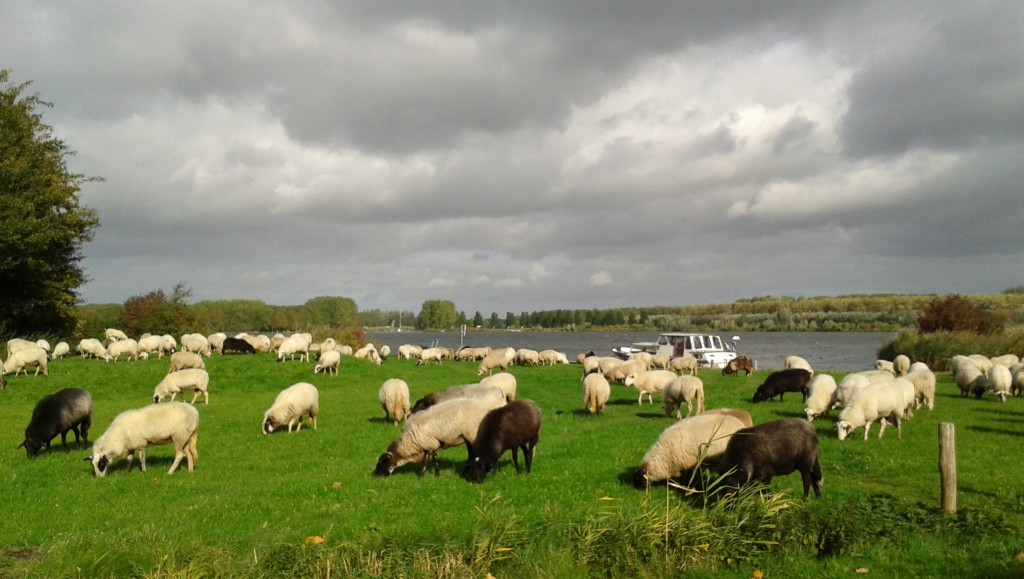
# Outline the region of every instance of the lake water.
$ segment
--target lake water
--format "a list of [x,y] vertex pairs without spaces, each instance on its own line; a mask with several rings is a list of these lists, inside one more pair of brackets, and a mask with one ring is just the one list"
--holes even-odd
[[[782,369],[784,359],[791,355],[803,356],[815,369],[845,371],[872,369],[879,349],[895,337],[895,333],[885,332],[767,332],[727,333],[721,334],[724,341],[739,336],[735,342],[737,353],[756,359],[758,368],[764,370]],[[554,349],[567,354],[572,362],[579,353],[592,351],[599,355],[610,355],[612,346],[634,342],[655,340],[659,334],[655,332],[503,332],[468,332],[464,337],[458,332],[404,332],[370,333],[366,337],[380,345],[387,344],[395,353],[401,344],[436,345],[458,349],[462,346],[530,348],[535,350]]]

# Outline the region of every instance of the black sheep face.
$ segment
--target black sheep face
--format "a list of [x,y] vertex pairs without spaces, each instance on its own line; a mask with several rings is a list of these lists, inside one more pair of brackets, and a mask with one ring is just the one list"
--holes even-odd
[[478,483],[482,483],[486,476],[487,472],[493,470],[494,465],[477,457],[469,464],[469,477],[471,481]]
[[262,430],[263,434],[269,434],[273,432],[274,426],[271,420],[269,418],[264,421],[262,426]]
[[768,399],[767,393],[759,389],[754,394],[752,399],[752,403],[759,403],[764,401]]
[[38,440],[32,439],[27,439],[21,444],[26,450],[28,458],[33,458],[37,456],[46,445],[46,444]]
[[645,489],[648,485],[647,472],[643,467],[639,467],[634,471],[633,478],[633,484],[635,488],[640,489]]
[[393,473],[394,467],[392,464],[392,456],[390,452],[384,452],[379,458],[375,470],[375,475],[379,477],[386,477]]

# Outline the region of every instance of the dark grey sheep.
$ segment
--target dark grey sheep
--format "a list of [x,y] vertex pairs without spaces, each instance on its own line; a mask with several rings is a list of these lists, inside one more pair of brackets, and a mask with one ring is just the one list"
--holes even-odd
[[63,444],[66,448],[66,436],[69,431],[74,432],[76,443],[80,445],[88,442],[88,431],[91,425],[92,413],[92,399],[90,394],[84,390],[76,388],[67,388],[41,398],[35,406],[29,425],[25,428],[25,440],[18,446],[25,448],[29,458],[35,457],[45,447],[49,447],[52,440],[59,434]]

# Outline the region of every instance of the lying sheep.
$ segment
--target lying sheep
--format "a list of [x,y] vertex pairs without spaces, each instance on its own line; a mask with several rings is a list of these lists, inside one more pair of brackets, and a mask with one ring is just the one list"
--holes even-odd
[[890,381],[870,385],[860,390],[850,398],[840,415],[836,427],[839,440],[843,440],[859,427],[864,427],[864,441],[868,439],[871,424],[876,420],[882,419],[879,438],[883,435],[888,422],[894,422],[901,440],[902,419],[910,403],[905,394],[905,384],[913,393],[913,385],[900,377]]
[[698,360],[693,356],[688,354],[683,356],[672,358],[670,362],[669,369],[679,374],[687,370],[691,375],[696,376],[698,372]]
[[667,386],[678,377],[674,372],[667,370],[647,370],[638,372],[634,371],[629,373],[624,380],[625,386],[635,388],[639,391],[638,404],[642,405],[642,400],[645,394],[647,395],[650,403],[653,404],[653,394],[663,392]]
[[321,351],[317,364],[314,367],[314,375],[322,371],[328,374],[332,374],[337,376],[341,360],[341,353],[335,350],[329,350],[325,351]]
[[739,372],[743,371],[748,378],[755,369],[755,365],[752,359],[746,356],[738,356],[725,365],[722,370],[722,375],[738,375]]
[[208,389],[209,381],[209,374],[203,369],[189,368],[166,374],[154,389],[153,398],[154,403],[159,403],[166,397],[170,396],[170,401],[174,401],[177,394],[186,391],[192,391],[194,395],[190,403],[194,404],[201,393],[204,397],[204,403],[208,405],[209,399]]
[[994,364],[989,372],[988,381],[988,390],[992,392],[1001,402],[1005,403],[1007,397],[1011,395],[1012,379],[1012,375],[1008,367],[998,364]]
[[497,386],[480,383],[476,384],[458,385],[449,387],[442,391],[429,393],[416,401],[412,408],[412,414],[417,413],[439,403],[449,400],[460,398],[493,398],[495,402],[506,401],[505,393]]
[[187,462],[188,471],[193,472],[195,462],[198,458],[197,446],[199,414],[194,406],[178,402],[164,404],[153,404],[137,409],[127,410],[117,415],[106,430],[93,444],[91,456],[85,460],[91,461],[95,477],[105,477],[110,463],[127,455],[128,471],[131,471],[134,454],[138,451],[142,473],[146,472],[145,451],[149,445],[171,444],[175,451],[175,458],[167,474],[172,476],[184,457]]
[[397,426],[398,423],[406,419],[410,414],[410,394],[408,385],[404,380],[392,378],[385,381],[379,390],[378,397],[382,408],[385,412],[385,419],[393,418],[393,424]]
[[182,351],[173,353],[170,357],[170,361],[168,373],[172,373],[186,369],[205,369],[205,363],[200,355],[189,352]]
[[479,383],[500,388],[505,396],[506,401],[510,402],[516,399],[517,389],[517,379],[512,373],[502,373],[494,375],[486,376]]
[[506,451],[511,450],[516,472],[519,473],[518,454],[519,449],[523,452],[526,474],[531,472],[542,421],[540,410],[532,400],[519,400],[491,410],[483,417],[472,445],[474,457],[468,464],[469,476],[472,481],[482,483],[488,472],[496,471],[498,460]]
[[892,362],[895,373],[898,376],[903,376],[908,372],[911,364],[909,357],[905,355],[901,354],[894,357]]
[[399,438],[392,442],[378,460],[375,469],[375,476],[387,477],[396,469],[410,462],[418,462],[422,464],[418,476],[422,477],[432,458],[436,475],[440,477],[440,468],[437,462],[437,453],[441,450],[466,444],[470,462],[474,457],[473,446],[480,424],[487,412],[505,404],[494,398],[459,398],[441,402],[409,417]]
[[48,357],[45,351],[39,347],[33,346],[32,348],[20,350],[10,354],[7,360],[3,364],[3,374],[17,374],[24,371],[27,376],[27,367],[35,366],[35,376],[39,376],[40,370],[44,376],[48,376]]
[[902,377],[912,383],[915,389],[915,406],[919,407],[923,405],[927,406],[929,410],[933,410],[934,406],[936,386],[936,375],[922,362],[915,362],[909,366],[908,371]]
[[787,418],[764,423],[737,431],[730,438],[718,467],[719,474],[723,477],[722,484],[727,487],[737,487],[752,481],[757,481],[769,486],[773,477],[786,475],[796,471],[801,474],[804,500],[808,497],[810,488],[814,490],[816,498],[820,498],[823,479],[818,456],[818,440],[813,425],[803,420]]
[[503,372],[507,372],[509,365],[515,357],[515,349],[509,348],[494,350],[486,355],[481,361],[477,370],[477,375],[480,376],[486,373],[490,375],[495,368],[499,368]]
[[808,388],[809,394],[805,401],[805,408],[804,412],[808,422],[813,422],[814,418],[828,414],[831,408],[836,404],[838,387],[835,380],[832,376],[825,374],[819,374],[810,381]]
[[125,355],[127,359],[137,361],[139,358],[139,352],[138,341],[128,338],[112,342],[108,348],[108,353],[112,358],[114,362],[118,362],[120,355]]
[[583,382],[583,398],[585,410],[590,413],[601,415],[610,397],[610,385],[603,375],[594,373],[586,376]]
[[806,370],[813,375],[813,369],[807,360],[799,356],[788,356],[784,361],[784,369],[802,369]]
[[317,428],[317,419],[319,408],[319,394],[317,388],[311,384],[304,382],[299,382],[281,391],[277,396],[272,406],[265,412],[262,423],[262,431],[264,435],[272,433],[274,429],[287,424],[288,432],[292,433],[292,426],[297,424],[296,433],[301,430],[303,416],[308,414],[315,432]]
[[674,378],[664,389],[662,396],[666,416],[670,416],[674,410],[679,421],[683,418],[681,414],[681,405],[684,401],[688,406],[687,418],[693,411],[693,402],[696,401],[697,407],[696,414],[704,412],[704,393],[703,382],[695,376],[684,375]]
[[771,373],[756,390],[752,399],[753,404],[769,400],[777,396],[781,402],[786,392],[800,392],[802,396],[802,401],[806,401],[808,390],[807,386],[811,378],[811,372],[803,368],[791,368]]
[[706,461],[716,462],[724,452],[730,436],[747,426],[741,419],[724,412],[712,410],[677,422],[665,429],[644,456],[639,467],[634,472],[633,481],[635,488],[643,488],[653,484],[686,475]]
[[42,448],[49,448],[51,442],[59,433],[62,445],[66,448],[66,436],[69,431],[74,432],[76,445],[88,444],[88,432],[91,425],[93,404],[91,395],[84,390],[76,388],[65,388],[53,394],[45,396],[38,401],[33,411],[32,416],[24,434],[24,441],[18,446],[25,448],[29,459],[37,456]]

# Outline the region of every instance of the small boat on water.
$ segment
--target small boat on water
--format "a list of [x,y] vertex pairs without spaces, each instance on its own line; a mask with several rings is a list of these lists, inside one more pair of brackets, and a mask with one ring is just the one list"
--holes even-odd
[[633,355],[640,352],[645,352],[655,355],[667,355],[671,357],[690,355],[697,359],[699,368],[723,368],[731,361],[736,358],[735,344],[731,341],[724,341],[718,334],[690,332],[668,332],[661,334],[654,342],[634,342],[627,344],[618,345],[612,348],[612,353],[621,359],[628,359]]

